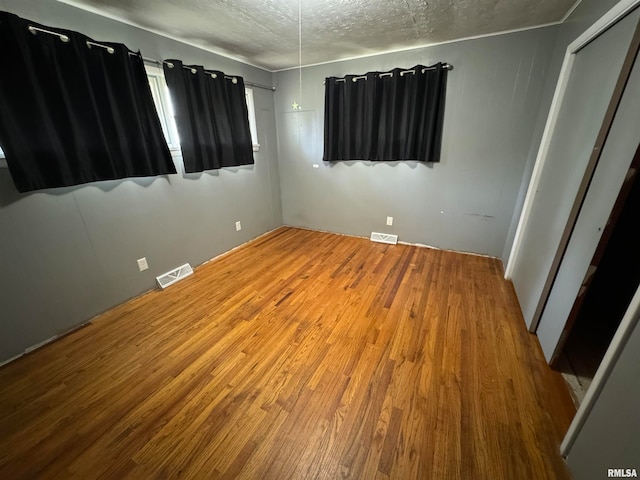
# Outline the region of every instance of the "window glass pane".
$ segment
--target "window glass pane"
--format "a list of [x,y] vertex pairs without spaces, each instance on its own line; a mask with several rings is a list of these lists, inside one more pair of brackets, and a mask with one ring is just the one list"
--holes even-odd
[[169,132],[167,124],[166,112],[164,110],[161,99],[157,76],[149,76],[149,83],[154,103],[158,112],[159,119],[161,124],[164,135],[168,142],[170,138]]
[[253,94],[253,89],[249,88],[245,88],[245,92],[248,114],[249,118],[250,130],[252,141],[254,151],[258,151],[260,146],[258,142],[258,138],[257,131],[255,110]]
[[168,145],[171,149],[179,149],[180,145],[172,107],[168,90],[162,70],[159,68],[147,65],[146,68],[149,84],[164,135],[167,141]]

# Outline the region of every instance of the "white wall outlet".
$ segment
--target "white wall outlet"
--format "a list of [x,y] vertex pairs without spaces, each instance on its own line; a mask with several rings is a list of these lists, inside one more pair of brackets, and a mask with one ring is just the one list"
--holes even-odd
[[387,216],[386,223],[387,226],[392,226],[393,224],[393,217],[391,216]]
[[144,271],[148,269],[149,268],[148,265],[146,257],[143,257],[139,259],[137,261],[139,271]]
[[313,168],[317,169],[319,168],[319,164],[314,163],[313,166]]
[[242,227],[241,228],[241,223],[240,221],[236,221],[235,224],[236,231],[240,231]]

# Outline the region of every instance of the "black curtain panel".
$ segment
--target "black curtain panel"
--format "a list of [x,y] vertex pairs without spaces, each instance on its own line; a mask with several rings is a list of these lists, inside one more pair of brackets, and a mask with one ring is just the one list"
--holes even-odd
[[375,156],[377,147],[375,139],[376,127],[375,121],[379,108],[376,96],[375,82],[377,78],[373,72],[361,77],[351,75],[341,78],[330,77],[325,80],[325,160],[367,160]]
[[447,68],[441,63],[429,67],[418,65],[410,69],[395,69],[388,72],[371,72],[361,76],[349,75],[343,78],[330,77],[325,80],[324,161],[353,160],[390,161],[413,160],[428,162],[439,162],[446,93]]
[[206,70],[201,66],[188,66],[177,60],[164,60],[164,72],[174,108],[183,157],[185,172],[190,173],[225,167],[254,164],[253,151],[243,78],[226,76],[223,72]]
[[69,186],[96,181],[176,173],[153,102],[142,58],[122,44],[97,41],[79,33],[38,24],[6,12],[0,12],[0,42],[3,52],[0,73],[0,140],[13,181],[20,192],[53,187]]

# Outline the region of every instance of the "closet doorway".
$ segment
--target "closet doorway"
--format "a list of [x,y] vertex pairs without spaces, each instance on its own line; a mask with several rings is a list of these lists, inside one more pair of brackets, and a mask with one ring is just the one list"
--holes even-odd
[[588,272],[575,301],[559,342],[551,361],[551,366],[562,373],[571,388],[576,405],[580,404],[606,352],[628,306],[640,283],[640,231],[637,227],[637,221],[640,210],[640,182],[637,174],[640,167],[640,145],[639,145],[600,241],[590,264]]

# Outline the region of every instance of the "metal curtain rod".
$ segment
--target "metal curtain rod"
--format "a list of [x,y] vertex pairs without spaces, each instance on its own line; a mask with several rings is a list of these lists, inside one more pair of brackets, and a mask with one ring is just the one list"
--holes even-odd
[[28,28],[29,32],[35,35],[37,32],[41,32],[49,34],[56,36],[58,36],[61,41],[65,42],[65,43],[70,41],[69,37],[67,35],[55,32],[37,27],[30,25]]
[[86,43],[87,47],[91,48],[92,45],[95,46],[106,49],[109,54],[111,54],[115,53],[115,49],[114,48],[110,46],[104,45],[94,42],[90,41],[86,41]]
[[[52,31],[31,25],[28,28],[29,32],[35,35],[40,32],[56,36],[58,36],[61,41],[67,43],[71,40],[68,35]],[[113,47],[106,45],[87,40],[85,42],[88,48],[90,48],[93,46],[103,48],[110,54],[116,53]]]
[[[70,39],[68,35],[56,32],[31,25],[29,25],[28,28],[29,32],[35,35],[40,32],[60,37],[60,40],[66,43],[70,41]],[[116,53],[113,47],[87,40],[86,44],[89,49],[93,46],[104,48],[110,54]],[[161,61],[140,55],[144,62],[145,61],[159,65],[165,63],[171,68],[173,68],[174,64],[170,62]],[[277,89],[273,86],[269,86],[248,82],[244,82],[247,86],[269,90],[273,92]],[[237,79],[234,77],[225,75],[225,78],[231,79],[233,83],[237,83]],[[194,68],[185,66],[182,67],[189,69],[194,73],[197,71]],[[209,72],[206,69],[205,72],[210,73],[213,78],[216,78],[217,74]],[[139,55],[138,53],[133,52],[129,52],[130,55]]]
[[[189,71],[193,74],[197,74],[197,69],[193,67],[185,66],[187,65],[182,65],[182,68],[184,69],[191,70]],[[224,75],[224,78],[231,80],[232,80],[232,83],[237,84],[237,78],[233,76]],[[209,71],[205,69],[203,69],[205,73],[209,74],[213,79],[217,78],[217,73]],[[175,65],[173,63],[166,61],[162,61],[170,68],[174,68]]]
[[[404,70],[399,72],[400,76],[404,76],[406,74],[414,74],[416,73],[414,69],[410,69],[408,70]],[[386,77],[393,77],[393,72],[384,72],[377,75],[381,78]],[[351,81],[355,82],[361,79],[367,79],[367,75],[353,76]],[[429,67],[421,68],[421,74],[429,70],[434,70],[439,67],[433,66]],[[448,70],[453,70],[453,66],[447,63],[444,63],[441,68]],[[345,82],[347,78],[340,78],[335,80],[337,82]],[[323,80],[323,84],[325,83]]]
[[[169,68],[173,68],[174,64],[170,62],[166,61],[161,61],[153,58],[147,57],[141,57],[144,61],[158,65],[168,64]],[[246,87],[247,86],[269,90],[275,93],[276,87],[274,86],[268,86],[254,83],[250,82],[245,82]],[[225,78],[231,79],[233,83],[237,83],[236,77],[225,75]],[[188,69],[195,73],[197,69],[183,65],[183,68]],[[212,78],[216,78],[215,76],[216,74],[209,71],[205,69],[204,71],[207,73],[211,73]]]

